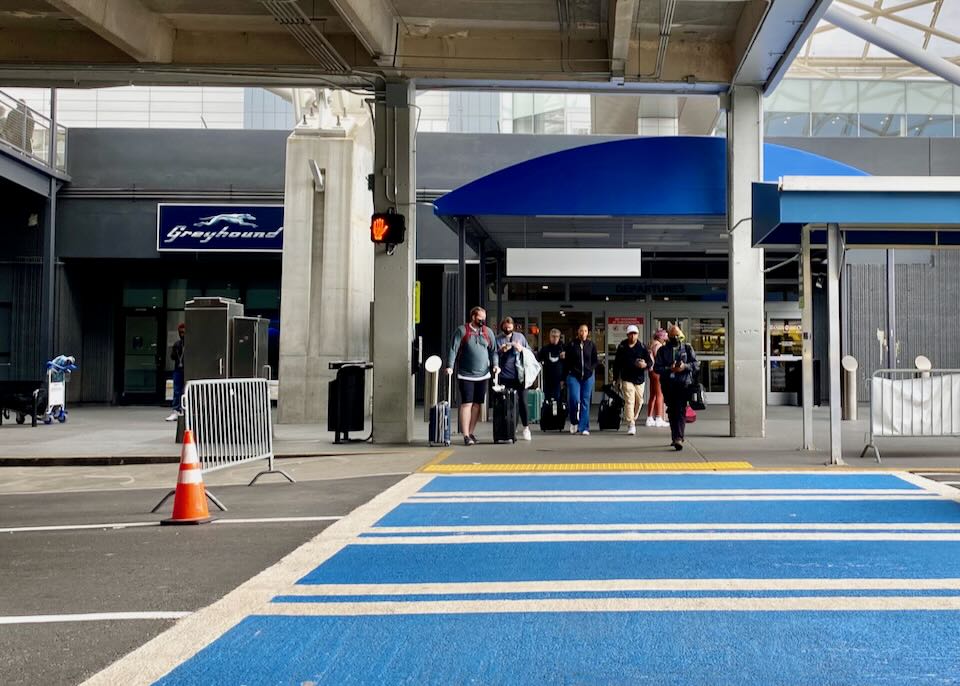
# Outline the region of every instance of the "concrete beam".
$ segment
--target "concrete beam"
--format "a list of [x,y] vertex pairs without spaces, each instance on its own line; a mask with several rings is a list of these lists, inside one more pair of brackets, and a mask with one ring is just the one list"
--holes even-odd
[[174,29],[163,16],[151,11],[137,0],[48,0],[51,4],[113,45],[119,48],[139,62],[156,63],[170,63],[173,59]]
[[624,78],[631,41],[633,37],[633,27],[640,0],[612,0],[609,10],[609,48],[611,64],[611,78]]
[[379,63],[389,58],[392,63],[392,56],[396,53],[397,27],[396,17],[383,0],[330,0],[330,3],[361,43],[366,51]]

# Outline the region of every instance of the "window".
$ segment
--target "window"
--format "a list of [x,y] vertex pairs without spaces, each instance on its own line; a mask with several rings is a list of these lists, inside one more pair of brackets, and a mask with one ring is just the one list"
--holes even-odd
[[856,82],[824,80],[811,83],[811,137],[854,137],[858,135],[858,120],[857,115],[858,95]]
[[858,82],[860,110],[860,137],[886,137],[903,135],[906,95],[906,84],[887,82]]
[[788,112],[786,113],[771,113],[764,117],[764,121],[765,135],[771,137],[787,137],[810,136],[810,115],[805,112]]

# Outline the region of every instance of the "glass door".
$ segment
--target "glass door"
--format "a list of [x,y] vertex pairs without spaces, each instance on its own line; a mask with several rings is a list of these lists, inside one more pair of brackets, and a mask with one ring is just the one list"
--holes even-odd
[[768,405],[789,405],[796,404],[802,384],[802,336],[801,319],[773,318],[768,317],[767,324],[768,333],[767,342],[767,360]]
[[127,402],[147,402],[159,400],[161,396],[161,387],[163,356],[160,346],[160,324],[157,313],[150,313],[125,314],[124,324],[123,361],[123,399]]
[[706,317],[689,316],[685,317],[656,317],[651,325],[652,332],[661,327],[667,331],[672,324],[677,324],[685,334],[687,343],[694,349],[700,368],[700,383],[704,385],[705,396],[708,403],[727,404],[728,400],[726,372],[726,318],[722,316]]

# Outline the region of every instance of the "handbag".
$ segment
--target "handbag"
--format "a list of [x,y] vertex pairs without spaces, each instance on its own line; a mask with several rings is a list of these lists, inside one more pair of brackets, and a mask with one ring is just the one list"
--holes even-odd
[[685,423],[690,424],[696,422],[697,418],[696,412],[691,406],[687,406],[685,413]]
[[700,383],[696,383],[691,386],[691,390],[689,400],[689,405],[693,410],[700,411],[706,409],[705,391],[703,385]]

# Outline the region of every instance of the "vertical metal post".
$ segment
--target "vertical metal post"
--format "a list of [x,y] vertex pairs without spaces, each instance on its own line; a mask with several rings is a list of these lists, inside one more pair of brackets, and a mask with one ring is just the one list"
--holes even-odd
[[478,243],[478,285],[479,289],[478,302],[478,306],[486,308],[486,285],[485,262],[485,242],[482,237]]
[[829,343],[830,403],[830,464],[843,466],[841,428],[841,358],[839,329],[840,313],[840,275],[842,255],[839,226],[832,222],[828,227],[828,321]]
[[465,257],[466,235],[466,221],[464,216],[457,217],[458,227],[458,278],[457,293],[458,315],[463,321],[467,321],[466,286],[466,270]]
[[896,315],[896,286],[895,263],[895,249],[888,249],[886,257],[886,314],[887,358],[887,368],[896,369],[898,365],[897,356]]
[[[58,181],[52,174],[55,165],[51,167],[51,176],[49,180],[49,193],[45,209],[42,256],[41,313],[41,324],[39,353],[41,358],[38,362],[42,366],[44,362],[54,357],[55,339],[56,296],[56,217]],[[50,133],[47,152],[52,165],[56,149],[57,93],[56,89],[50,89]]]
[[496,294],[497,322],[503,319],[503,273],[504,269],[502,259],[498,257],[496,260],[496,276],[495,274]]
[[802,394],[803,450],[813,450],[813,403],[814,381],[813,358],[813,320],[812,279],[810,237],[810,226],[804,226],[802,230],[801,255],[801,273],[802,347]]

